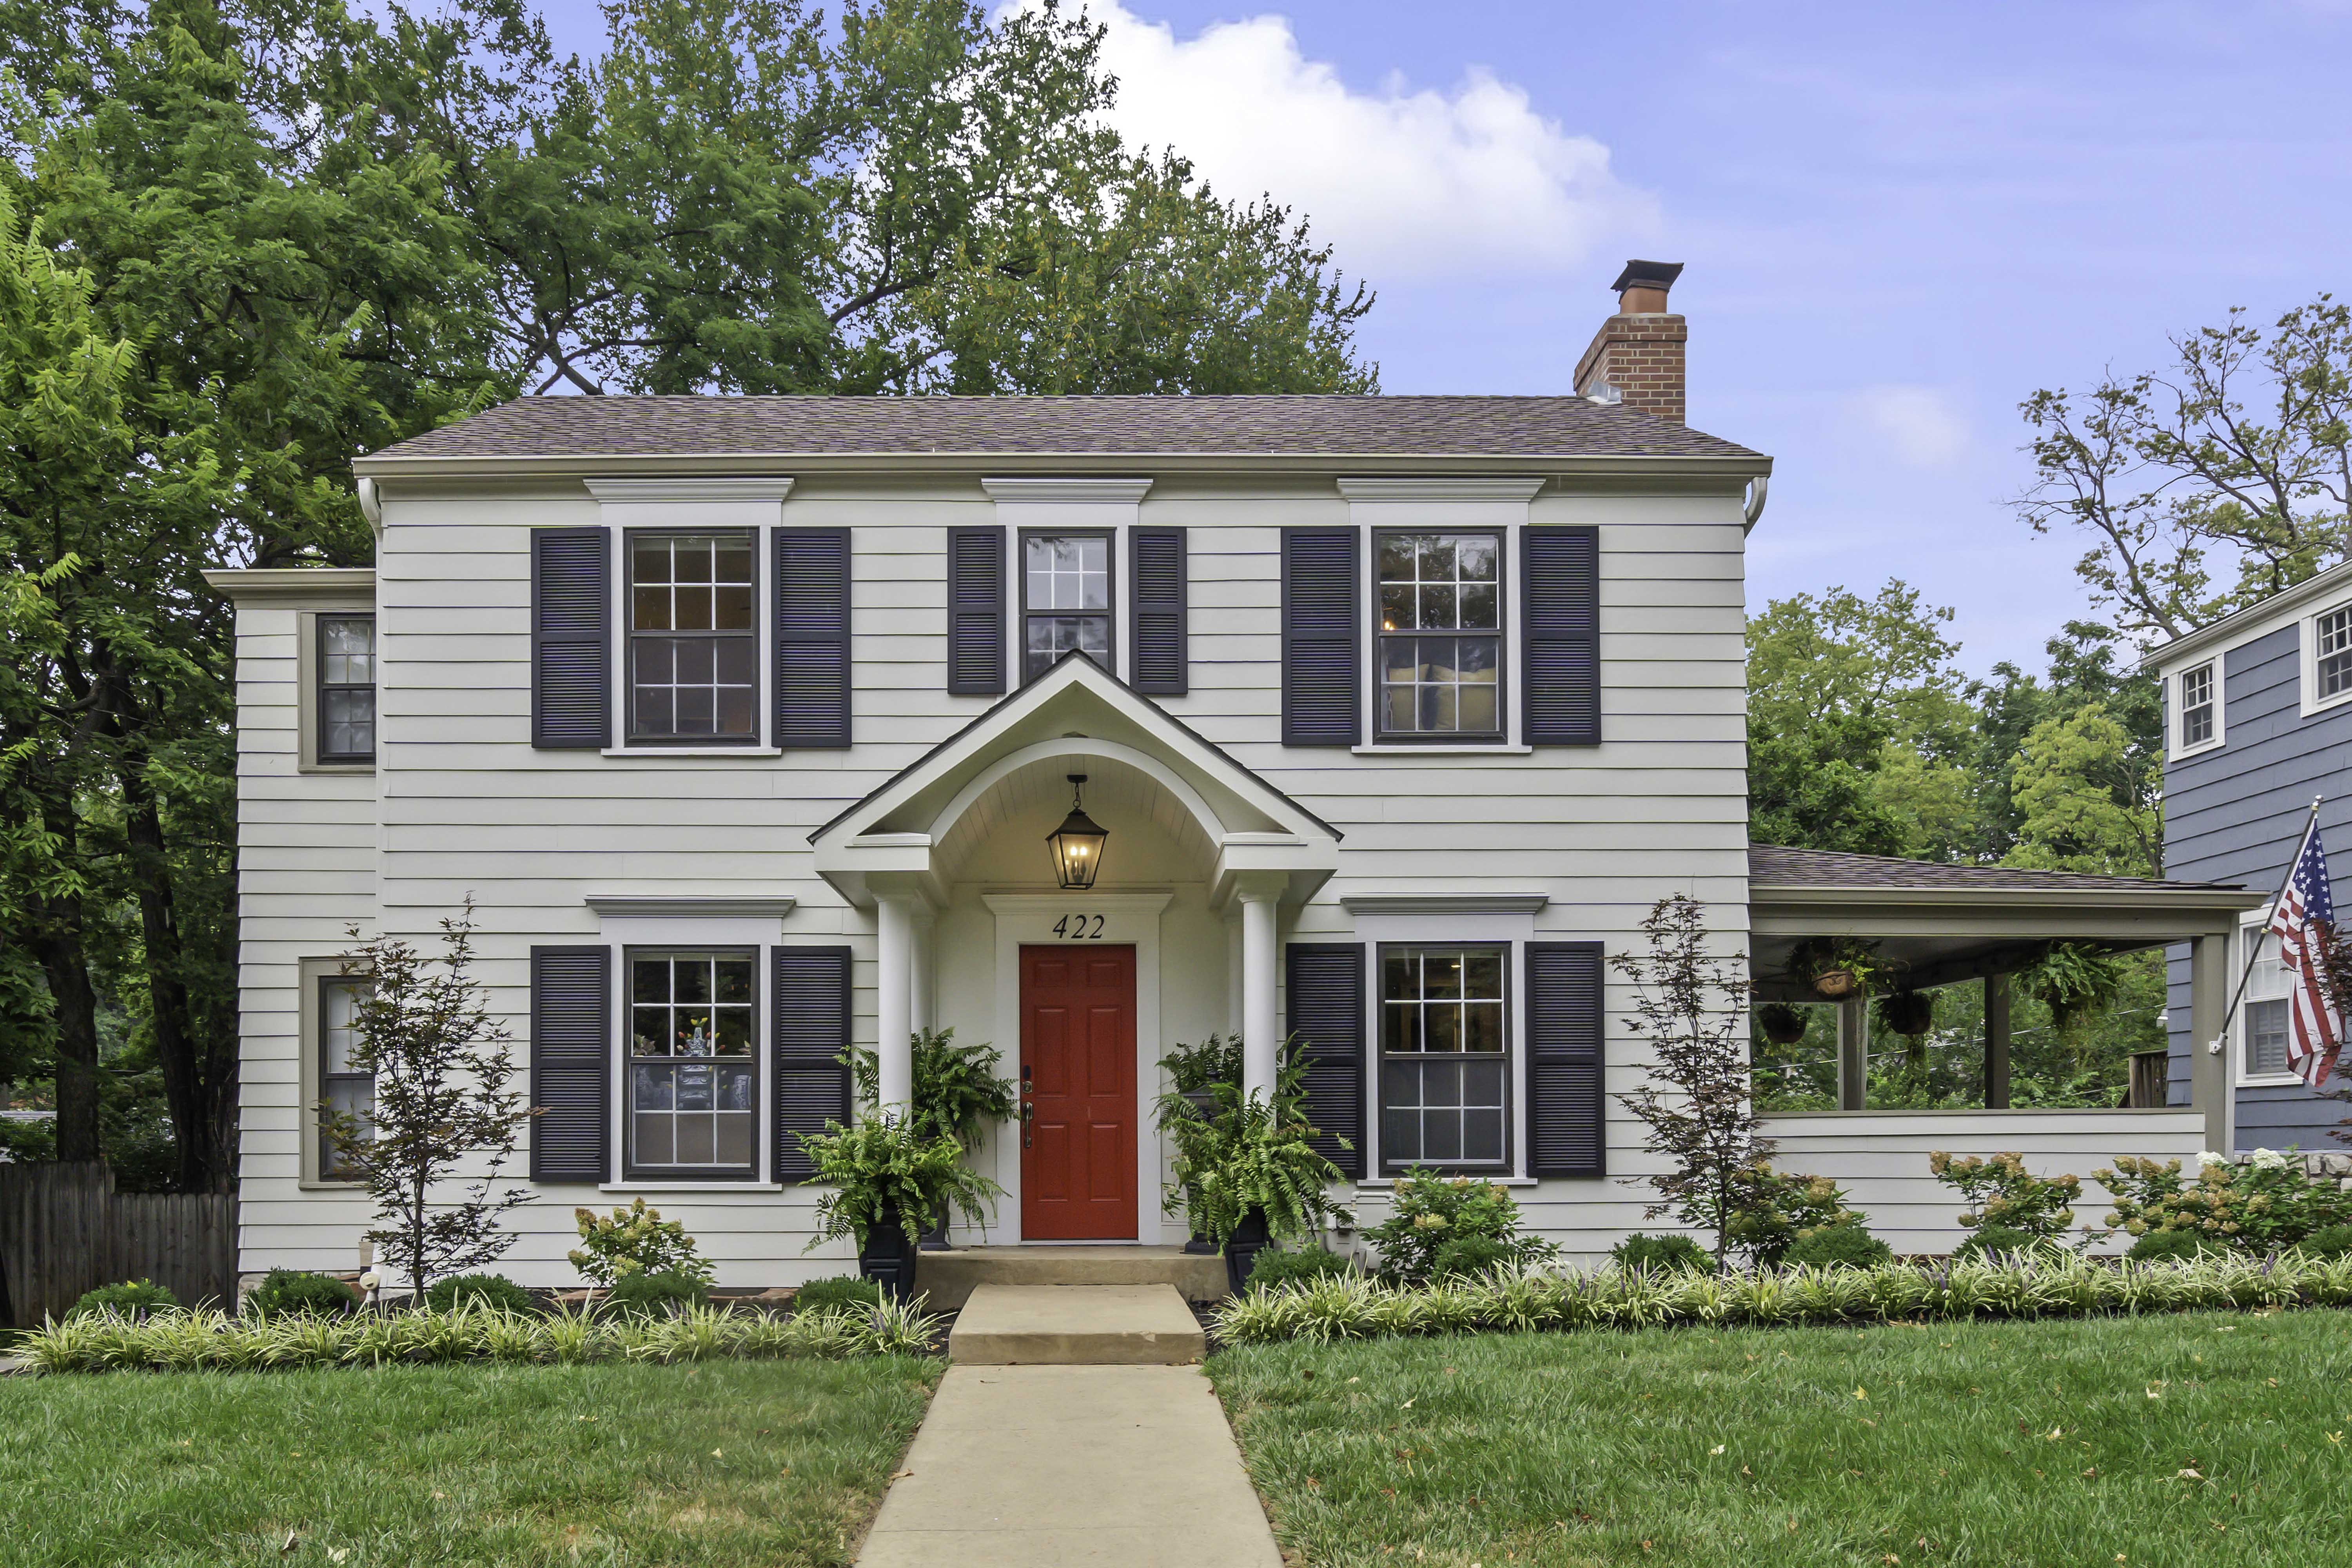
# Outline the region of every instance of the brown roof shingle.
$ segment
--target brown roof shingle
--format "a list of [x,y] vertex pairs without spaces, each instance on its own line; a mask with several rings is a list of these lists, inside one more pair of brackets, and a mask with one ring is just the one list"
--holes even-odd
[[2219,884],[2074,873],[2005,867],[1957,865],[1859,854],[1786,847],[1750,843],[1748,852],[1750,885],[1772,888],[1906,889],[1936,891],[1967,889],[2160,889],[2210,890]]
[[1173,457],[1267,456],[1530,458],[1632,457],[1765,459],[1749,449],[1633,409],[1571,396],[1266,395],[1259,396],[909,397],[712,396],[522,398],[407,440],[362,461],[655,457],[972,456]]

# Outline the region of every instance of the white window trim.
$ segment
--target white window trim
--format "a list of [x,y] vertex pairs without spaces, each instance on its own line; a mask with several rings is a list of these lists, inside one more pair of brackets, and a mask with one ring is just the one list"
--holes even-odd
[[[589,479],[586,486],[600,504],[601,522],[608,531],[611,722],[608,738],[618,742],[601,749],[606,757],[774,757],[782,754],[773,743],[772,691],[775,631],[772,601],[773,532],[784,521],[783,508],[795,482],[791,479]],[[630,632],[626,542],[629,532],[687,533],[746,531],[754,539],[752,637],[755,648],[755,727],[751,740],[737,745],[630,742],[629,735],[630,695],[628,675]]]
[[[1399,755],[1527,754],[1533,750],[1524,742],[1522,541],[1531,515],[1531,501],[1547,481],[1538,478],[1381,479],[1344,478],[1336,482],[1357,531],[1361,616],[1359,683],[1360,742],[1352,754]],[[1492,742],[1460,741],[1405,742],[1381,739],[1378,724],[1378,645],[1371,628],[1378,604],[1377,565],[1373,545],[1376,531],[1482,531],[1501,533],[1504,541],[1501,671],[1504,696],[1503,733]]]
[[[2217,652],[2210,658],[2185,667],[2169,677],[2167,694],[2168,760],[2179,760],[2222,748],[2226,739],[2224,655]],[[2210,669],[2211,681],[2212,735],[2209,740],[2189,746],[2181,742],[2187,710],[2182,694],[2187,676],[2200,669]]]
[[[1382,1170],[1379,949],[1383,944],[1448,945],[1502,945],[1507,948],[1510,973],[1507,986],[1507,1077],[1510,1096],[1510,1154],[1507,1167],[1483,1178],[1516,1186],[1538,1184],[1529,1169],[1527,946],[1538,939],[1533,910],[1460,913],[1420,912],[1355,914],[1354,933],[1362,944],[1366,980],[1364,1028],[1364,1176],[1356,1185],[1365,1188],[1391,1188],[1397,1177]],[[1295,932],[1290,940],[1317,940]],[[1540,940],[1570,940],[1547,933]]]
[[[2246,1002],[2242,1001],[2231,1025],[2230,1045],[2232,1083],[2238,1088],[2258,1088],[2300,1086],[2303,1080],[2293,1073],[2254,1074],[2248,1069],[2248,1016]],[[2234,946],[2233,973],[2242,974],[2265,931],[2272,910],[2267,907],[2241,917],[2238,940]]]
[[2352,599],[2340,599],[2319,605],[2297,620],[2299,711],[2305,719],[2352,702],[2352,688],[2325,699],[2318,697],[2317,661],[2317,622],[2322,616],[2352,607]]
[[299,1190],[363,1194],[365,1184],[320,1178],[323,1158],[318,1108],[324,1092],[321,1057],[323,1021],[320,1016],[320,988],[326,980],[345,978],[341,955],[304,957],[298,960],[298,1030],[299,1057],[298,1076],[299,1149]]
[[376,772],[376,762],[321,762],[318,754],[320,687],[319,662],[319,621],[321,616],[340,617],[364,615],[377,619],[376,666],[378,755],[382,747],[383,640],[381,621],[372,599],[362,605],[306,608],[296,612],[297,662],[297,771],[300,773],[365,776]]
[[1155,481],[1149,479],[1101,478],[984,478],[980,483],[993,503],[997,521],[1006,531],[1004,605],[1007,690],[1015,691],[1026,687],[1024,533],[1107,534],[1111,541],[1109,613],[1114,675],[1123,682],[1132,682],[1130,627],[1132,561],[1130,531],[1139,523],[1140,504]]

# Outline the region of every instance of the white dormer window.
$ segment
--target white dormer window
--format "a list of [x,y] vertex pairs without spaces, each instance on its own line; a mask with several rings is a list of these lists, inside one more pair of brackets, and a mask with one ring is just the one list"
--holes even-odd
[[2180,746],[2184,751],[2210,743],[2215,736],[2215,706],[2213,697],[2213,666],[2209,662],[2184,672],[2180,679]]
[[2317,699],[2324,701],[2352,692],[2352,605],[2319,615],[2315,621],[2315,689]]

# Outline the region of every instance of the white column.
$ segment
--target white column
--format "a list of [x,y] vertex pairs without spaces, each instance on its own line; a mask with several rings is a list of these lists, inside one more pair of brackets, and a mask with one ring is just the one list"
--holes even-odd
[[1276,893],[1254,889],[1242,891],[1243,1058],[1244,1092],[1271,1096],[1275,1087],[1279,1042],[1276,1031]]
[[913,900],[908,896],[885,896],[877,899],[877,1022],[878,1097],[881,1110],[903,1111],[912,1103],[912,1067],[910,1044],[913,952]]
[[935,985],[936,923],[934,914],[927,907],[914,919],[909,1016],[911,1030],[919,1033],[935,1028]]

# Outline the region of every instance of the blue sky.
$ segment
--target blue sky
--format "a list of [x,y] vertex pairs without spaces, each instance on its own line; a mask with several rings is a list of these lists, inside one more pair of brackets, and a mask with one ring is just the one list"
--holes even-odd
[[[2005,503],[2029,480],[2015,405],[2038,386],[2087,386],[2105,367],[2155,368],[2174,335],[2245,304],[2261,317],[2352,282],[2352,166],[2345,127],[2352,2],[1841,4],[1418,4],[1397,0],[1281,0],[1255,5],[1180,0],[1095,0],[1127,91],[1119,121],[1135,139],[1174,143],[1229,195],[1270,191],[1306,213],[1381,295],[1362,338],[1390,392],[1563,392],[1626,256],[1687,262],[1675,302],[1690,318],[1691,423],[1778,458],[1770,508],[1751,542],[1752,600],[1901,574],[1953,608],[1971,670],[2007,657],[2038,666],[2042,639],[2084,608],[2071,541],[2034,537]],[[583,0],[557,0],[552,15],[566,45],[591,49],[600,34]]]

